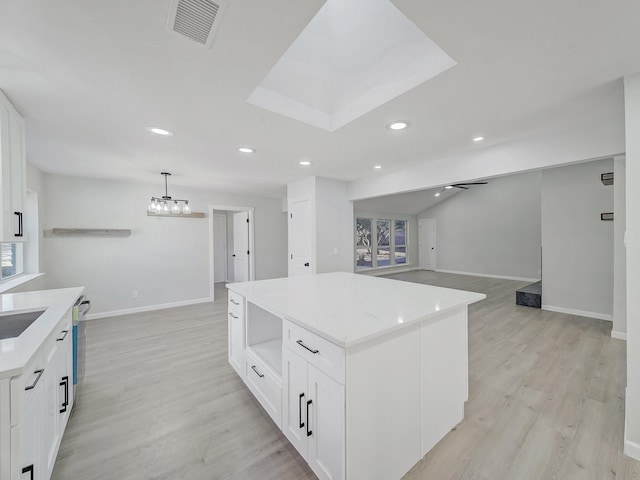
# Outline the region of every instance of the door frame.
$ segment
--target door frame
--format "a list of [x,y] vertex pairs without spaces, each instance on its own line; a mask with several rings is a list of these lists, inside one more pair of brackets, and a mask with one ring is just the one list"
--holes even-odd
[[436,269],[437,263],[437,247],[436,224],[436,218],[419,218],[418,221],[418,265],[420,269],[427,270],[424,265],[425,264],[420,262],[421,253],[424,259],[428,252],[423,252],[421,245],[425,242],[424,234],[421,226],[427,224],[432,224],[433,228],[435,250],[433,266],[433,271],[437,270]]
[[209,255],[210,277],[210,297],[215,300],[214,287],[214,280],[215,276],[214,263],[213,232],[213,215],[217,213],[213,210],[232,212],[236,213],[245,211],[248,212],[249,222],[249,281],[255,280],[255,253],[254,230],[254,217],[255,207],[249,206],[211,205],[208,205],[209,221]]

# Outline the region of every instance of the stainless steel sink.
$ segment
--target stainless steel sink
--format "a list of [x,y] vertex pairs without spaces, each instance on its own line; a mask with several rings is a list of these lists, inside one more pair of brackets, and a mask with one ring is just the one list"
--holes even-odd
[[45,310],[18,313],[0,314],[0,339],[15,338],[22,334]]

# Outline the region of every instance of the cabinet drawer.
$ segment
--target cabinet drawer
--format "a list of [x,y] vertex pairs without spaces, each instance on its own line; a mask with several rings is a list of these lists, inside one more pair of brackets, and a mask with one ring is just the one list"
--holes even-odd
[[228,293],[228,310],[230,314],[232,313],[236,316],[240,318],[244,318],[244,308],[245,302],[243,297],[229,290]]
[[20,422],[22,413],[27,411],[33,401],[44,387],[45,379],[45,360],[42,348],[36,354],[30,361],[21,375],[11,378],[10,383],[11,405],[11,425],[16,425]]
[[245,364],[244,375],[244,379],[247,385],[254,395],[276,424],[281,427],[282,398],[282,385],[268,370],[257,357],[248,351],[245,351],[244,360]]
[[309,362],[338,382],[344,385],[345,377],[345,372],[344,349],[289,321],[284,321],[284,342],[285,346],[304,358]]

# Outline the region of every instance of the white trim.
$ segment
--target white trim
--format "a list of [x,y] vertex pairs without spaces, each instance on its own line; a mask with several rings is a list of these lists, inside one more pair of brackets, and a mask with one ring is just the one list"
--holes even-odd
[[468,272],[449,270],[439,269],[433,270],[437,272],[456,274],[482,277],[502,279],[511,280],[522,281],[537,282],[541,280],[538,278],[518,277],[501,275],[497,275],[481,273]]
[[550,311],[555,312],[586,317],[598,319],[602,320],[613,321],[612,315],[599,313],[567,308],[548,305],[542,304],[542,310]]
[[612,330],[611,335],[612,338],[623,340],[627,341],[627,333],[625,332],[616,331]]
[[33,274],[22,274],[4,282],[0,283],[0,293],[3,293],[27,283],[40,277],[46,274],[44,273],[37,273]]
[[628,422],[627,424],[629,418],[628,413],[629,398],[628,391],[628,386],[625,390],[625,419],[624,442],[624,454],[628,456],[637,460],[640,460],[640,444],[634,441],[628,440],[627,436]]
[[113,311],[96,313],[87,315],[86,319],[89,320],[99,319],[103,318],[151,311],[177,307],[212,302],[214,301],[213,297],[207,297],[203,298],[195,299],[190,300],[160,304]]

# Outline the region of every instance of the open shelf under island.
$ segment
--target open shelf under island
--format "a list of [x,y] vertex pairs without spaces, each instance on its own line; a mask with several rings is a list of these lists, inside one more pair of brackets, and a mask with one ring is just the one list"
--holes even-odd
[[464,417],[464,403],[468,397],[467,306],[487,297],[483,294],[340,272],[229,284],[229,362],[272,418],[320,479],[371,479],[398,480]]

